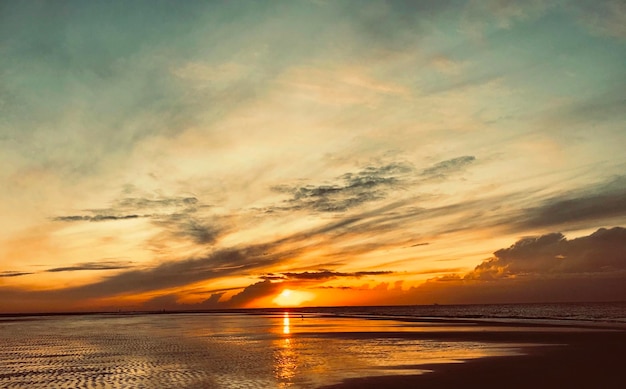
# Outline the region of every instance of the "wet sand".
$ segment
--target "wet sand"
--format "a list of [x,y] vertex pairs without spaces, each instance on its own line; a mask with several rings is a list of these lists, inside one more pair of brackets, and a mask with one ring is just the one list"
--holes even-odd
[[399,375],[348,379],[341,383],[324,387],[325,389],[410,388],[426,389],[431,388],[443,389],[448,388],[531,388],[535,389],[550,388],[626,388],[626,332],[622,330],[614,331],[589,331],[580,332],[575,329],[564,329],[564,332],[557,331],[543,332],[527,331],[470,333],[443,333],[433,335],[441,339],[468,340],[486,342],[510,342],[535,345],[522,347],[523,355],[491,357],[476,359],[460,363],[429,365],[420,365],[421,369],[433,370],[432,372],[419,375]]
[[262,315],[231,314],[101,315],[3,318],[0,322],[0,388],[82,388],[105,389],[138,388],[189,388],[210,389],[233,388],[290,388],[294,389],[341,388],[625,388],[623,361],[626,354],[626,331],[558,325],[491,322],[464,320],[378,320],[355,317],[291,316],[286,312],[282,314]]

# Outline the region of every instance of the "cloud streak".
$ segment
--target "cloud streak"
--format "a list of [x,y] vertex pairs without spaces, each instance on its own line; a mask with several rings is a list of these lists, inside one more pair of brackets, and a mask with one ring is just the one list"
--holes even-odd
[[285,185],[272,187],[274,191],[291,195],[291,199],[286,201],[286,206],[277,208],[284,210],[296,210],[305,209],[322,212],[343,212],[369,202],[384,199],[390,189],[396,188],[406,183],[407,177],[414,169],[409,165],[402,163],[395,163],[379,166],[369,166],[355,173],[346,173],[338,178],[338,183],[323,185],[289,186]]
[[477,159],[473,156],[463,156],[443,161],[438,163],[433,166],[423,170],[421,175],[429,179],[445,179],[449,176],[461,172]]
[[73,215],[71,216],[60,216],[53,218],[54,221],[67,222],[87,221],[94,222],[115,221],[119,220],[123,220],[136,219],[142,217],[150,217],[146,215],[142,216],[134,214],[128,215],[98,215],[90,216]]
[[551,198],[545,201],[539,206],[528,210],[520,228],[531,228],[555,226],[564,224],[598,220],[615,217],[622,217],[626,215],[626,176],[621,176],[609,182],[596,187],[590,188],[583,192]]
[[394,274],[390,271],[369,271],[347,272],[339,272],[327,270],[319,270],[321,271],[309,272],[310,271],[302,272],[285,272],[277,275],[273,274],[266,275],[261,278],[268,279],[301,280],[327,280],[339,278],[361,278],[367,276],[376,276]]
[[4,272],[0,272],[0,278],[19,277],[21,276],[35,274],[30,272],[9,271],[2,271]]
[[111,270],[116,270],[127,269],[133,267],[132,262],[105,261],[100,262],[89,262],[76,264],[72,266],[52,268],[44,271],[53,273],[58,272],[88,271]]

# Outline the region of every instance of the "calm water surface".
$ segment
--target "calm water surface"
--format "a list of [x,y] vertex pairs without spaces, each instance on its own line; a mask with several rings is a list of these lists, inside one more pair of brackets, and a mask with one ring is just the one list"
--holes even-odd
[[[435,326],[431,323],[404,323],[392,320],[369,320],[357,317],[333,318],[294,312],[256,315],[240,314],[98,315],[0,318],[0,388],[313,388],[339,382],[344,378],[390,374],[418,374],[420,364],[459,361],[493,355],[504,355],[519,352],[513,345],[499,345],[476,342],[453,342],[387,337],[385,332],[449,330],[456,327]],[[371,336],[355,338],[341,334],[352,332],[372,332]]]

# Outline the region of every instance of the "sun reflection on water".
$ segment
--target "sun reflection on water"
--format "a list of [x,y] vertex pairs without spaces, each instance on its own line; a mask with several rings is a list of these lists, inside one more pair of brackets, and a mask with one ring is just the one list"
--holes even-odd
[[290,320],[289,313],[287,312],[285,312],[283,316],[283,334],[290,334]]
[[[286,337],[278,341],[277,348],[275,352],[274,363],[275,363],[274,368],[275,377],[278,381],[280,389],[292,386],[298,366],[298,356],[290,337]],[[288,312],[283,313],[283,334],[288,335],[290,334],[290,317]]]

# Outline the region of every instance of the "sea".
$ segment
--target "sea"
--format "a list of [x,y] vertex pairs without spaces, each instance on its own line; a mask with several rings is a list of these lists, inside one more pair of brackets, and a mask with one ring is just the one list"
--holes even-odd
[[524,354],[524,348],[521,344],[484,341],[479,338],[449,338],[434,335],[438,333],[527,330],[558,331],[573,329],[585,330],[626,328],[626,302],[611,303],[463,305],[360,307],[332,307],[181,312],[125,312],[78,314],[0,315],[0,388],[100,388],[105,389],[142,388],[320,388],[340,382],[345,379],[372,376],[428,373],[437,363],[459,363],[477,358]]

